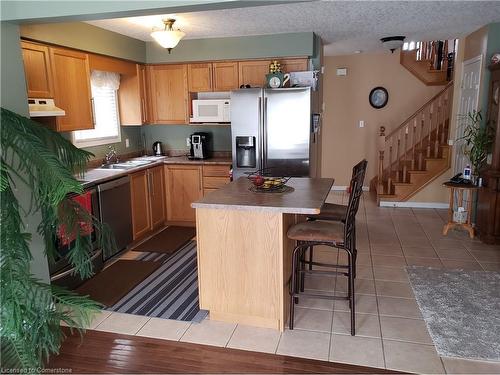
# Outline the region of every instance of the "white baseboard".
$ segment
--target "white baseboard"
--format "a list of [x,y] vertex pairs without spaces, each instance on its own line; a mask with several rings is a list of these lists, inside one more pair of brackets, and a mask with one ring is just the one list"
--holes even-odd
[[380,201],[380,207],[384,207],[405,208],[429,208],[446,209],[449,207],[449,203],[429,202],[413,202],[409,201],[401,202],[384,201]]
[[[336,185],[332,186],[331,191],[346,191],[348,187],[349,186],[334,186]],[[367,186],[363,186],[363,191],[369,191],[369,187]]]

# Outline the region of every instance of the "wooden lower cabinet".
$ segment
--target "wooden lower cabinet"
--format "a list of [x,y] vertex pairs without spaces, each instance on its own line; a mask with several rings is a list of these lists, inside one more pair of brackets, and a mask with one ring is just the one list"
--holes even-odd
[[150,181],[150,199],[151,221],[151,226],[153,230],[161,227],[164,225],[166,217],[165,212],[165,192],[164,179],[163,166],[159,166],[152,168],[148,169]]
[[143,237],[154,230],[163,226],[165,222],[165,194],[163,174],[163,166],[159,166],[137,172],[130,175],[132,214],[133,240],[135,241]]
[[146,235],[151,229],[151,219],[149,199],[149,183],[147,170],[142,170],[144,171],[137,172],[130,175],[131,200],[132,214],[133,239],[134,241],[139,239]]
[[191,207],[191,203],[199,199],[203,196],[202,176],[202,165],[182,165],[165,165],[165,171],[166,191],[167,221],[174,222],[186,222],[195,223],[195,210]]

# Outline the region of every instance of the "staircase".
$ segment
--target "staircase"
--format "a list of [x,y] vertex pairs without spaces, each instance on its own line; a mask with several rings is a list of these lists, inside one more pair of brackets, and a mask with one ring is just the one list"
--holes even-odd
[[447,40],[441,41],[436,41],[412,42],[404,44],[400,54],[400,64],[425,84],[429,86],[446,85],[452,79],[453,71],[453,63],[455,52],[456,44],[455,40]]
[[451,163],[451,147],[447,145],[449,130],[453,88],[453,82],[448,82],[444,88],[393,131],[386,136],[384,127],[380,127],[378,174],[371,182],[371,188],[377,191],[378,201],[406,201],[448,169]]

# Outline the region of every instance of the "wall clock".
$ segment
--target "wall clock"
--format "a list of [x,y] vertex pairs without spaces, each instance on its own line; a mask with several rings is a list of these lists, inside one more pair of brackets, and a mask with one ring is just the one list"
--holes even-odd
[[380,109],[386,106],[389,97],[388,92],[384,87],[376,87],[371,90],[371,91],[369,95],[369,101],[371,106],[377,109]]

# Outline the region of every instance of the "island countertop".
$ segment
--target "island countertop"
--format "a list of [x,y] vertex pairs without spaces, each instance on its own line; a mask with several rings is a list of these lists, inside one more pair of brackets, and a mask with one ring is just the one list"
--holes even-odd
[[334,179],[328,178],[291,178],[286,184],[294,189],[292,192],[278,193],[266,193],[250,191],[251,183],[246,177],[240,177],[239,179],[209,194],[203,198],[191,204],[193,208],[248,210],[270,211],[291,214],[318,214],[327,197],[334,182]]

